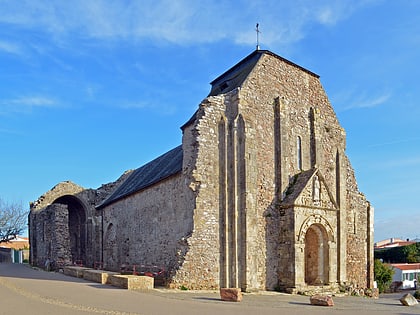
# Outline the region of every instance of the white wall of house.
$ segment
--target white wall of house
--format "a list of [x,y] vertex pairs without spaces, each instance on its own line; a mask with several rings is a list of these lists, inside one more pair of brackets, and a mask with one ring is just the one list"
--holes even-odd
[[393,282],[402,282],[402,289],[414,289],[416,286],[416,280],[418,284],[418,282],[420,278],[420,269],[404,270],[402,270],[396,267],[393,268],[395,272],[393,276]]

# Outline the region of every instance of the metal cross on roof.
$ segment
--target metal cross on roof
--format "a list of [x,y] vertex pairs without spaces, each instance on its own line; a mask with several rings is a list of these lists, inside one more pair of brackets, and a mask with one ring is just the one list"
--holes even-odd
[[260,50],[259,41],[259,33],[261,33],[259,29],[259,23],[256,24],[256,29],[257,41],[256,50]]

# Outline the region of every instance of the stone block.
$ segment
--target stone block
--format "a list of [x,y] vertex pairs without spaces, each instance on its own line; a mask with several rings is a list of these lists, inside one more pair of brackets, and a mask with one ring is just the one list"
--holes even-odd
[[224,301],[238,302],[242,301],[242,293],[240,288],[221,288],[220,290],[221,300]]
[[105,271],[101,270],[97,270],[89,269],[90,270],[85,270],[83,274],[83,278],[86,280],[95,282],[103,284],[110,284],[110,278],[112,275],[116,275],[119,273],[115,272]]
[[327,295],[314,295],[310,297],[310,304],[320,306],[333,306],[334,304],[332,297]]
[[79,278],[83,278],[84,273],[87,269],[88,270],[90,269],[85,267],[71,266],[65,266],[63,270],[64,274],[70,276]]
[[400,298],[400,302],[405,306],[411,306],[419,304],[415,297],[409,293],[407,293]]
[[118,287],[130,290],[149,290],[154,288],[154,278],[146,276],[126,275],[120,275],[116,274],[118,275],[111,275],[109,278],[109,284]]

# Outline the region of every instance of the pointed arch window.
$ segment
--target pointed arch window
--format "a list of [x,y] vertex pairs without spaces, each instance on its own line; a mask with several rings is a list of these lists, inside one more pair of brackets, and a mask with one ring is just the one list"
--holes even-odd
[[297,139],[297,162],[298,170],[302,171],[301,170],[303,169],[302,164],[302,141],[300,136],[298,136]]

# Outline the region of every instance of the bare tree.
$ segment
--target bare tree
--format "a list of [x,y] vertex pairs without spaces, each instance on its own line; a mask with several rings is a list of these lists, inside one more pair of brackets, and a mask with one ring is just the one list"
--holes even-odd
[[28,212],[23,209],[22,205],[14,203],[7,203],[0,199],[0,243],[7,242],[14,239],[23,232],[26,227],[27,223],[27,218]]

